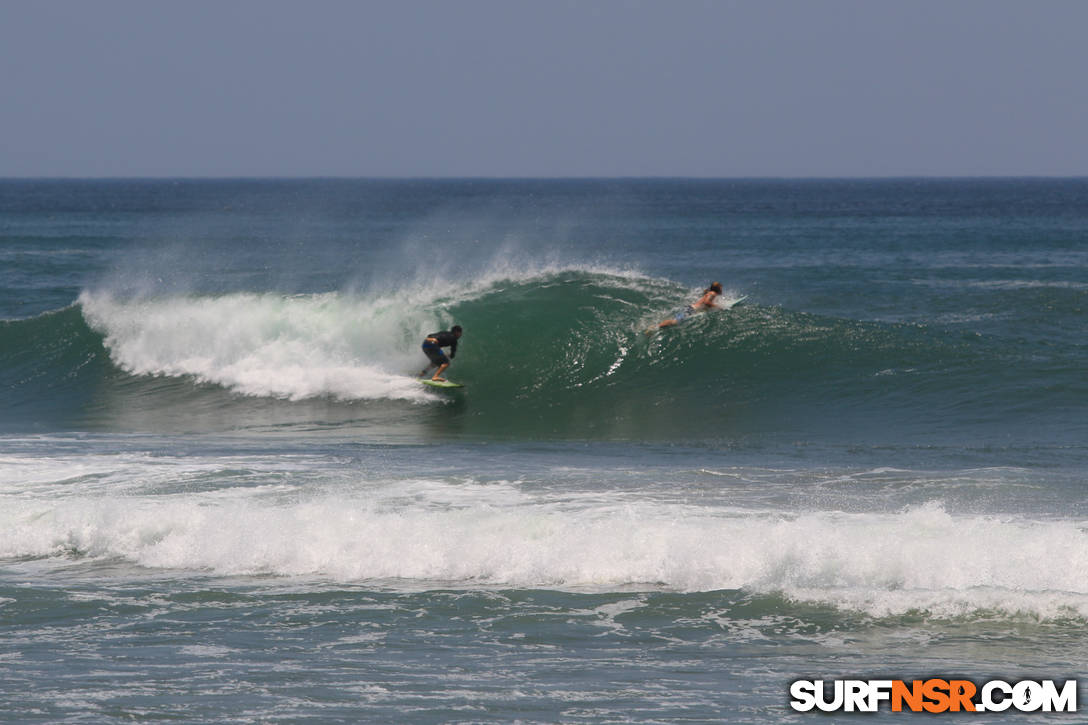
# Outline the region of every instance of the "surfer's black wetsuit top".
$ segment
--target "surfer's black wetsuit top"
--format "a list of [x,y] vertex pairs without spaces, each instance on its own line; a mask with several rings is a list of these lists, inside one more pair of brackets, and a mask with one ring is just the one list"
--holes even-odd
[[438,340],[437,346],[433,346],[432,344],[425,340],[424,347],[436,347],[440,348],[445,347],[450,347],[449,358],[454,358],[457,350],[458,338],[455,333],[448,331],[441,331],[426,336]]

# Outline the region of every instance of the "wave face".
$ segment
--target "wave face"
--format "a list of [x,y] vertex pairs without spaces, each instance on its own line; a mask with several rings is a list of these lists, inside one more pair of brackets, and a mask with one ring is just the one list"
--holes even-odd
[[[634,273],[584,267],[495,272],[464,284],[416,284],[376,295],[345,291],[314,294],[234,293],[151,297],[85,290],[74,306],[25,320],[0,323],[4,354],[0,363],[21,420],[77,419],[92,427],[229,428],[269,422],[302,423],[316,419],[365,420],[374,427],[426,424],[451,433],[490,436],[672,440],[705,440],[765,433],[871,435],[885,431],[899,438],[939,437],[945,427],[987,436],[1015,421],[1044,420],[1046,412],[1083,384],[1073,369],[1031,374],[1031,352],[983,338],[911,323],[861,321],[802,313],[749,303],[696,316],[681,325],[649,335],[645,331],[687,303],[699,290]],[[463,394],[443,395],[423,388],[414,377],[426,362],[419,348],[423,336],[456,323],[466,330],[449,376],[467,385]],[[727,289],[727,303],[742,296]]]

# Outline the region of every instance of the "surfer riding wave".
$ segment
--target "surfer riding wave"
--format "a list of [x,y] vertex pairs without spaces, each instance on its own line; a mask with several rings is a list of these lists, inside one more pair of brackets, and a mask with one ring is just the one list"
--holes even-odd
[[[456,353],[459,338],[462,336],[462,326],[455,325],[448,331],[441,331],[428,335],[422,343],[422,350],[429,360],[429,364],[420,372],[418,377],[424,377],[432,367],[438,367],[431,380],[441,382],[447,382],[441,375],[449,366]],[[442,351],[442,347],[450,347],[449,357]]]

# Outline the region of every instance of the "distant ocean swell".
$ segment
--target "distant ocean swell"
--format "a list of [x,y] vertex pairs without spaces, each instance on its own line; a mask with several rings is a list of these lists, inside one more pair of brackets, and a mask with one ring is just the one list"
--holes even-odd
[[469,385],[472,424],[481,432],[656,436],[693,431],[689,418],[705,410],[760,410],[799,405],[808,413],[846,408],[977,418],[1040,411],[1063,395],[1083,393],[1075,371],[1043,366],[1035,378],[1026,352],[983,338],[920,324],[871,322],[822,317],[752,304],[699,316],[662,334],[647,336],[643,331],[685,304],[694,292],[665,281],[614,272],[568,269],[500,277],[427,296],[418,288],[377,296],[346,292],[287,296],[268,293],[147,297],[86,290],[72,307],[23,320],[0,322],[0,374],[13,392],[16,414],[33,415],[37,406],[63,407],[66,399],[79,402],[106,378],[146,399],[168,387],[175,399],[187,389],[221,389],[225,409],[239,406],[241,397],[294,401],[325,399],[349,403],[372,401],[435,404],[451,401],[423,389],[413,378],[425,362],[418,348],[423,335],[457,322],[466,330],[451,376]]

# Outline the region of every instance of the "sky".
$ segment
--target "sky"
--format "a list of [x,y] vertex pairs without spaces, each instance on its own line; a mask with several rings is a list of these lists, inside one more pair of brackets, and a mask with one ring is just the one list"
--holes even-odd
[[1088,3],[1080,0],[599,0],[185,0],[4,0],[0,7],[0,177],[678,177],[1088,176]]

